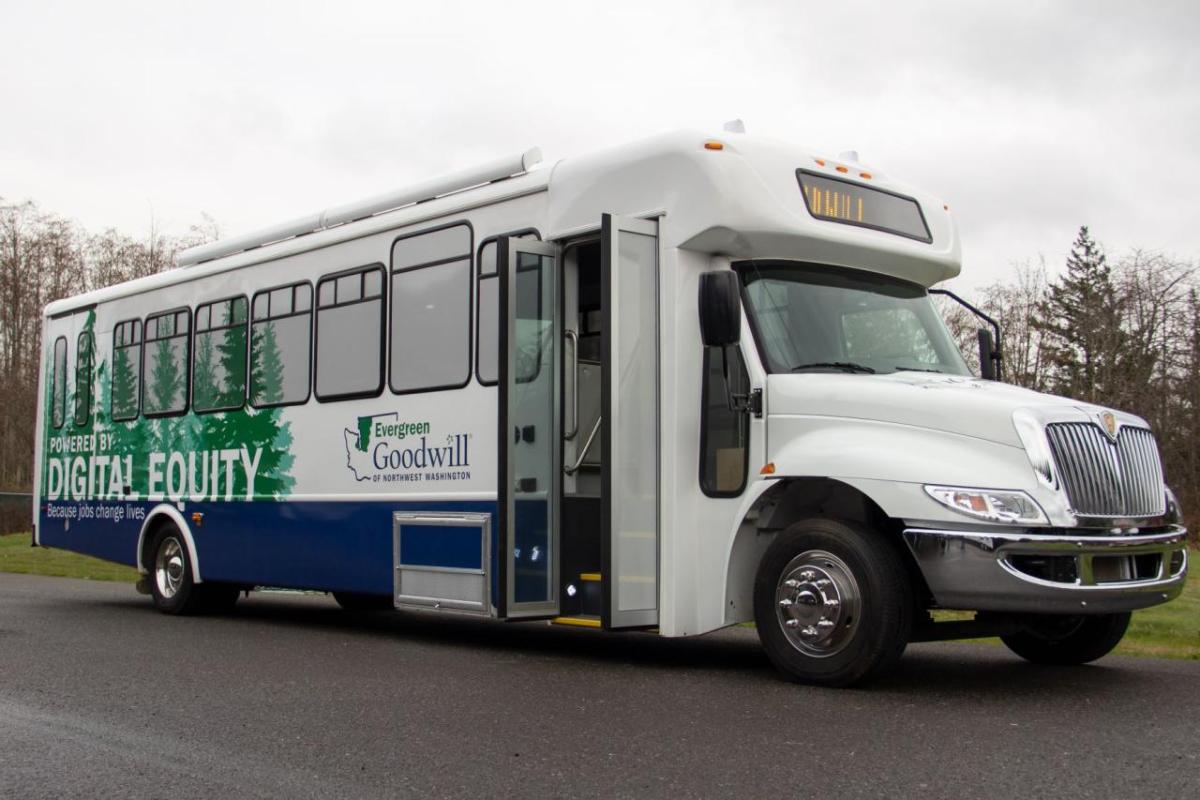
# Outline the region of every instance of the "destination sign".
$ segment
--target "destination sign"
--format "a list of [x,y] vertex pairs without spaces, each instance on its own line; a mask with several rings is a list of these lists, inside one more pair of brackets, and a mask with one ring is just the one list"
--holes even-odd
[[836,222],[870,228],[926,242],[933,241],[919,205],[915,199],[854,182],[831,177],[799,169],[797,174],[808,210],[816,218]]

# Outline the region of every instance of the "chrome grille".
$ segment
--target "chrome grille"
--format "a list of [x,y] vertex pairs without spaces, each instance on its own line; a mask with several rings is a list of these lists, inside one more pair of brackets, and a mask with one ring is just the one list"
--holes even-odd
[[1165,513],[1165,494],[1161,464],[1154,437],[1148,429],[1136,427],[1121,427],[1115,442],[1106,435],[1098,425],[1087,423],[1053,423],[1046,426],[1047,435],[1059,473],[1076,514],[1082,516],[1124,518],[1136,518],[1158,516]]

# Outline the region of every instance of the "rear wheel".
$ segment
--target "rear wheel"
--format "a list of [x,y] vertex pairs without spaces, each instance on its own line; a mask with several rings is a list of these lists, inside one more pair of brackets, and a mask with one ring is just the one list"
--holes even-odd
[[210,582],[196,583],[193,578],[193,568],[190,554],[182,535],[174,525],[165,525],[159,531],[151,550],[153,557],[151,565],[150,583],[151,593],[155,606],[164,613],[175,615],[188,615],[200,613],[220,613],[230,610],[238,600],[241,587],[231,584]]
[[1046,615],[1030,619],[1021,631],[1000,637],[1005,645],[1016,654],[1034,663],[1057,665],[1076,665],[1094,661],[1110,653],[1125,635],[1131,619],[1131,613],[1086,616]]
[[881,536],[835,519],[812,519],[796,523],[777,535],[760,564],[755,585],[755,617],[760,638],[772,663],[792,681],[843,687],[883,673],[898,661],[907,643],[913,619],[910,581],[899,555]]
[[345,611],[359,612],[389,610],[394,608],[393,598],[389,595],[384,595],[350,592],[333,592],[333,597]]

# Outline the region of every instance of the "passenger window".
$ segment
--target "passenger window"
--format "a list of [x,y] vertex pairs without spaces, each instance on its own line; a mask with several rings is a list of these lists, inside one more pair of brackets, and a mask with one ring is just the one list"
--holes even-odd
[[66,391],[67,341],[65,337],[59,337],[55,340],[51,381],[52,424],[54,428],[61,428],[65,422]]
[[316,370],[315,389],[318,400],[339,400],[378,395],[383,389],[383,337],[385,308],[382,287],[383,265],[373,266],[322,278],[318,283],[318,304],[316,326]]
[[[460,387],[468,382],[470,374],[470,334],[471,234],[468,225],[454,226],[396,240],[393,249],[390,385],[393,392],[400,393]],[[415,263],[418,258],[425,259],[427,263]]]
[[722,359],[722,347],[708,347],[704,349],[704,376],[702,397],[700,480],[702,491],[710,497],[730,497],[740,495],[746,484],[748,460],[749,415],[730,409],[726,386],[724,361],[728,361],[729,390],[740,395],[749,392],[749,378],[739,350],[736,346],[725,349],[726,358]]
[[143,353],[142,413],[147,416],[164,416],[182,414],[187,410],[189,374],[190,313],[186,309],[162,313],[147,318],[145,324],[145,346]]
[[136,319],[118,323],[113,332],[113,370],[111,386],[110,407],[112,421],[125,421],[135,419],[139,411],[142,323]]
[[[491,237],[479,247],[478,262],[478,276],[476,286],[476,375],[481,384],[490,385],[498,382],[499,306],[498,255],[498,237]],[[508,235],[513,238],[540,239],[537,231],[528,230]]]
[[74,416],[74,422],[76,426],[83,427],[89,424],[92,410],[94,355],[93,338],[90,331],[83,331],[78,338],[77,345],[77,356],[75,377]]
[[257,408],[305,403],[309,398],[311,358],[312,286],[306,282],[257,293],[254,299],[251,344],[250,403]]
[[192,400],[194,410],[198,413],[234,410],[243,407],[246,394],[247,364],[247,302],[245,297],[237,297],[198,306],[195,315],[195,341],[193,353]]

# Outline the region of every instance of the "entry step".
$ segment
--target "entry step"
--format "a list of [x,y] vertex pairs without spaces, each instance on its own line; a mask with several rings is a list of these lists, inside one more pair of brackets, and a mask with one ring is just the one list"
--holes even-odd
[[602,607],[602,576],[600,572],[583,572],[578,574],[577,578],[566,582],[563,591],[561,613],[563,617],[572,618],[599,618]]
[[601,628],[601,622],[599,616],[585,615],[580,615],[576,616],[562,616],[551,619],[552,624],[592,628]]

